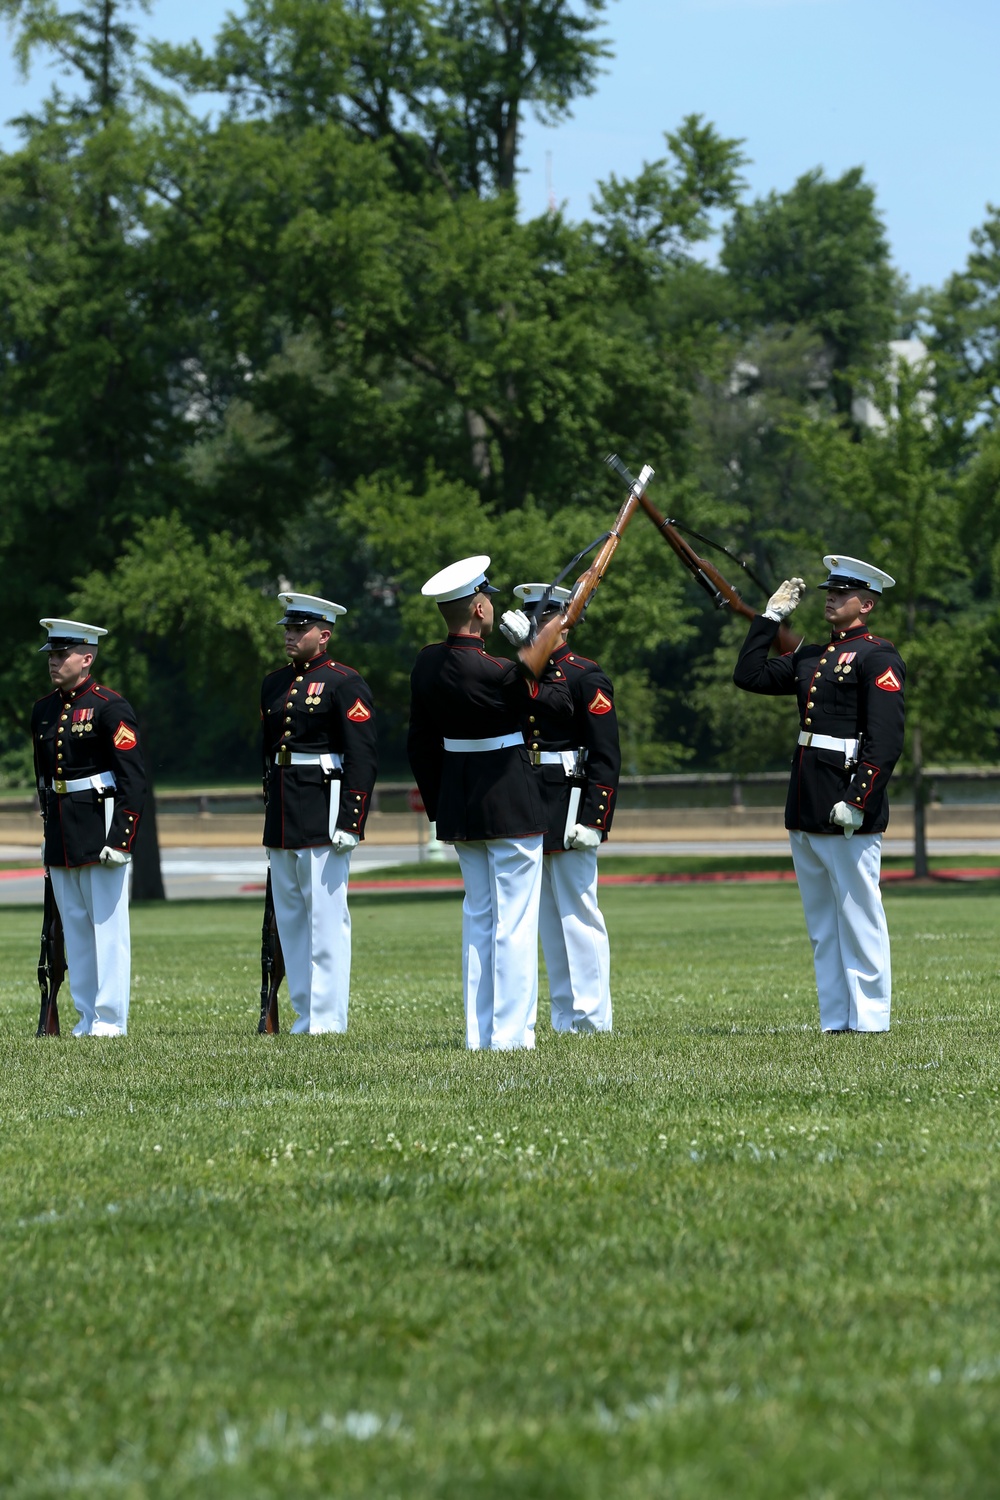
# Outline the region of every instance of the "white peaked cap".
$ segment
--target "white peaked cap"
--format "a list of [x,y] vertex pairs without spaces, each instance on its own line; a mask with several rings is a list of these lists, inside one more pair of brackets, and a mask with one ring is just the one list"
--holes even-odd
[[339,604],[314,596],[298,593],[287,592],[278,594],[278,601],[285,606],[285,614],[279,624],[320,623],[334,624],[338,616],[346,614],[346,608]]
[[886,572],[871,564],[856,558],[840,554],[830,554],[823,557],[823,564],[829,571],[829,576],[819,587],[824,589],[855,588],[860,587],[880,595],[884,589],[894,586],[896,580]]
[[96,646],[99,640],[108,633],[105,628],[77,621],[62,619],[43,619],[38,622],[48,633],[48,640],[40,650],[45,651],[60,650],[75,646],[89,645]]
[[455,562],[440,570],[424,583],[420,593],[441,603],[470,596],[477,592],[497,592],[488,583],[486,572],[491,560],[488,555],[475,555]]
[[540,601],[548,590],[549,598],[548,603],[555,607],[565,604],[569,601],[572,595],[572,590],[562,586],[551,586],[540,583],[519,584],[513,591],[515,595],[523,600],[525,604],[534,604]]

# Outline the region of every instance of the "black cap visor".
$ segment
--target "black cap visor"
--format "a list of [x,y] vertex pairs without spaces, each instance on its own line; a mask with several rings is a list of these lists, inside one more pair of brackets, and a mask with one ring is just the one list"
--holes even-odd
[[331,623],[322,615],[300,611],[287,611],[278,624],[282,626],[290,625],[297,628],[307,628],[313,625],[327,625]]
[[50,637],[40,649],[40,653],[46,653],[79,649],[95,651],[93,643],[87,642],[81,638],[65,637]]
[[823,590],[830,591],[854,592],[859,589],[869,592],[878,593],[869,581],[855,578],[845,575],[832,573],[821,583],[817,587]]

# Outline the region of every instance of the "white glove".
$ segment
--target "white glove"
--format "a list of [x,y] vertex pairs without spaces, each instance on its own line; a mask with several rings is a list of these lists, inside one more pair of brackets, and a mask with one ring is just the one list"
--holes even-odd
[[131,855],[123,851],[104,845],[98,857],[101,864],[107,866],[123,866],[131,861]]
[[834,806],[830,815],[830,821],[842,829],[845,837],[851,837],[856,830],[861,827],[864,819],[863,813],[858,809],[842,801],[838,801]]
[[506,611],[501,618],[499,627],[502,634],[515,646],[522,646],[531,637],[532,623],[528,616],[521,610]]
[[581,850],[598,848],[602,841],[601,830],[577,823],[568,829],[568,848]]
[[344,853],[352,851],[359,843],[359,836],[344,829],[336,828],[332,836],[331,844],[335,853]]
[[781,583],[778,588],[768,601],[767,607],[764,612],[764,617],[779,622],[785,619],[793,612],[806,590],[806,585],[803,579],[794,577]]

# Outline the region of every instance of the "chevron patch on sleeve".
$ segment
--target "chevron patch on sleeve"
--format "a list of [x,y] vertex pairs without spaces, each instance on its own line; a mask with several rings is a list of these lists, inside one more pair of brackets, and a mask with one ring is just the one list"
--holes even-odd
[[137,737],[133,729],[121,721],[113,736],[113,743],[119,751],[129,750],[135,747],[137,743]]
[[606,714],[612,711],[613,705],[612,700],[607,697],[601,690],[598,690],[588,705],[588,712],[597,715],[601,715]]
[[884,691],[893,692],[901,691],[902,685],[892,669],[889,668],[876,678],[876,686]]
[[346,717],[353,722],[358,723],[362,723],[368,721],[371,717],[371,712],[359,697],[347,712]]

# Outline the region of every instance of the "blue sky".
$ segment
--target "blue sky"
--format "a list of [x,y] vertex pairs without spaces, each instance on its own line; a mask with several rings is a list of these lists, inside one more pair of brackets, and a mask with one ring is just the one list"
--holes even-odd
[[[726,136],[742,137],[753,164],[745,171],[752,196],[788,189],[800,174],[820,165],[831,177],[859,164],[876,190],[897,265],[915,285],[937,285],[966,262],[972,229],[984,222],[989,201],[1000,204],[1000,0],[616,0],[608,6],[606,28],[616,52],[594,96],[577,102],[572,120],[552,130],[528,120],[522,151],[521,201],[527,214],[545,211],[549,170],[555,195],[575,219],[586,215],[595,183],[613,172],[627,178],[664,151],[663,135],[689,113],[702,113]],[[232,0],[158,0],[144,24],[150,34],[177,40],[196,36],[208,45],[225,12],[242,8]],[[35,102],[52,79],[39,67],[27,85],[19,83],[7,45],[0,49],[0,117],[6,119]],[[11,150],[17,138],[0,130],[0,144]]]

